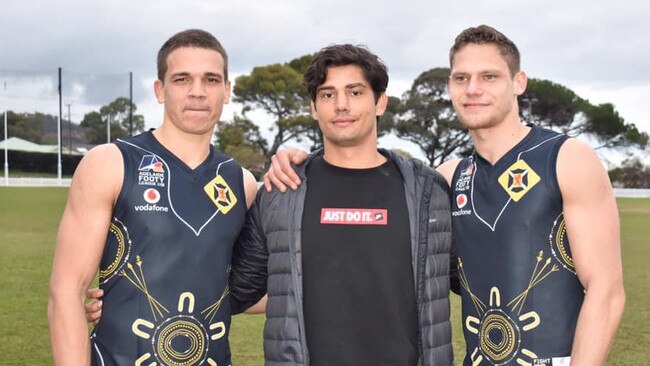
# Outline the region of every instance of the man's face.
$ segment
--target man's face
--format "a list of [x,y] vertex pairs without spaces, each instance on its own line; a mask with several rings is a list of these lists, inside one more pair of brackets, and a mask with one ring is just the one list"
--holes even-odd
[[311,102],[312,117],[318,121],[320,130],[323,134],[325,147],[332,146],[348,147],[368,144],[376,148],[377,132],[376,127],[377,121],[376,116],[383,114],[387,103],[387,97],[383,92],[376,104],[372,88],[366,79],[362,69],[355,65],[347,65],[327,68],[327,79],[318,87],[315,102]]
[[505,60],[495,44],[468,44],[462,48],[454,55],[452,68],[448,86],[448,90],[454,107],[457,112],[462,123],[468,129],[473,130],[493,127],[505,120],[514,118],[518,120],[517,96],[523,93],[526,87],[527,79],[523,72],[519,72],[513,77]]
[[204,134],[213,132],[214,126],[220,117],[224,104],[229,102],[230,96],[230,82],[224,80],[224,59],[217,51],[203,48],[183,47],[171,52],[167,58],[167,70],[163,81],[157,80],[154,85],[157,101],[165,105],[165,122],[170,123],[183,132],[193,134]]

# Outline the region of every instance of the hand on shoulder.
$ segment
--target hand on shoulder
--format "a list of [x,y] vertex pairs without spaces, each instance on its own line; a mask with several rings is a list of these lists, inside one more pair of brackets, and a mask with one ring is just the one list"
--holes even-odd
[[299,164],[306,160],[309,154],[305,151],[295,148],[288,148],[278,151],[271,159],[271,165],[263,178],[265,188],[269,193],[275,185],[281,192],[285,192],[288,186],[295,191],[302,182],[291,165],[292,164]]

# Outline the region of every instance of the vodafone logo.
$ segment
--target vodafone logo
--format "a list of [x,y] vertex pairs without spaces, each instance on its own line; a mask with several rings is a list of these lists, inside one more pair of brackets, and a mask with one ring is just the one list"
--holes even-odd
[[144,191],[143,197],[146,202],[150,204],[154,204],[160,201],[160,194],[156,189],[152,188],[149,188]]
[[456,197],[457,208],[463,208],[467,203],[467,198],[466,194],[461,194]]

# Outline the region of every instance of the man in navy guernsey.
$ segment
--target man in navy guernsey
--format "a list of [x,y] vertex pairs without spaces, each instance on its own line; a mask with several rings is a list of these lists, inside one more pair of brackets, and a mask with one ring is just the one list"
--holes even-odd
[[[215,125],[230,96],[226,51],[212,35],[200,30],[189,30],[174,35],[161,48],[158,55],[158,79],[154,85],[156,97],[164,106],[164,118],[161,127],[135,137],[96,147],[85,156],[76,170],[59,230],[52,272],[48,313],[54,358],[57,365],[199,365],[230,365],[230,354],[227,338],[231,315],[228,280],[232,248],[244,222],[247,206],[254,198],[257,186],[252,174],[239,166],[234,160],[215,150],[210,143]],[[104,290],[102,318],[89,339],[84,314],[84,294],[99,268],[99,286]]]
[[[624,299],[618,218],[616,204],[608,177],[596,154],[585,143],[545,129],[525,125],[520,122],[517,98],[526,89],[527,77],[520,69],[520,55],[515,44],[489,25],[465,29],[457,38],[450,52],[451,75],[449,81],[449,93],[462,124],[469,130],[475,150],[469,158],[445,162],[438,168],[451,186],[453,234],[457,249],[462,302],[462,324],[467,346],[464,365],[604,365],[623,312]],[[294,188],[301,182],[287,162],[300,162],[306,154],[296,151],[279,153],[265,181],[268,189],[271,182],[282,189],[288,185]]]
[[467,346],[464,365],[601,365],[605,362],[623,312],[624,297],[617,208],[609,179],[596,154],[584,143],[549,130],[520,123],[517,98],[526,89],[527,77],[520,69],[520,56],[516,44],[493,28],[485,25],[464,30],[457,38],[450,52],[451,73],[448,87],[451,100],[463,125],[469,130],[476,151],[468,158],[446,162],[438,168],[449,182],[452,192],[452,218],[461,288],[463,329]]
[[377,117],[386,110],[388,74],[383,62],[365,48],[349,45],[333,45],[323,49],[315,55],[304,76],[311,98],[312,115],[322,132],[324,149],[296,168],[306,182],[297,191],[288,193],[260,191],[247,217],[246,226],[233,253],[231,287],[248,291],[233,291],[232,296],[245,304],[252,305],[268,290],[264,336],[266,365],[373,365],[428,366],[452,364],[451,332],[449,317],[449,273],[451,234],[448,188],[442,176],[419,162],[402,158],[390,152],[377,149]]

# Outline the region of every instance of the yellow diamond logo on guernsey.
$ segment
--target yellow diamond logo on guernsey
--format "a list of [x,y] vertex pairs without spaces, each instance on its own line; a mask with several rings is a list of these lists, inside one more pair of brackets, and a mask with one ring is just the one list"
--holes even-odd
[[218,175],[204,186],[204,191],[217,207],[222,214],[227,214],[237,202],[236,196],[222,176]]
[[515,202],[519,201],[529,190],[542,180],[540,177],[524,160],[519,160],[511,165],[504,173],[499,176],[498,181],[504,189]]

